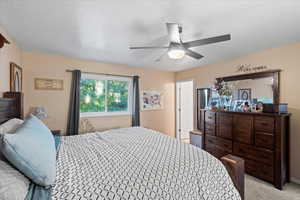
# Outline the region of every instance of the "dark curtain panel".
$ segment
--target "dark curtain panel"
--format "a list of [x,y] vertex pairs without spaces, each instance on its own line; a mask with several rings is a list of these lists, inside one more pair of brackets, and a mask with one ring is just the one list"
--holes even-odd
[[140,104],[139,87],[139,78],[138,76],[134,76],[133,79],[133,97],[132,114],[132,126],[140,126]]
[[67,135],[77,135],[79,131],[80,110],[80,87],[81,71],[79,70],[74,70],[72,73],[72,81],[70,97],[69,111],[68,120],[67,131]]

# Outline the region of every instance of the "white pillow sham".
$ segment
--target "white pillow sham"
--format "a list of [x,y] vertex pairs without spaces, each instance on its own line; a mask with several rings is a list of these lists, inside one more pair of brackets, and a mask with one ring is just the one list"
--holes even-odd
[[[8,134],[6,133],[10,134],[13,133],[22,125],[24,121],[20,119],[14,118],[12,119],[11,119],[4,123],[0,125],[0,138],[1,140],[1,135],[4,134]],[[2,154],[0,150],[0,160],[6,160]],[[1,147],[1,143],[0,145]],[[2,200],[1,198],[0,200]]]
[[29,188],[30,182],[28,178],[27,178],[17,170],[7,163],[3,161],[0,160],[0,199],[3,200],[24,200],[26,197]]
[[20,119],[14,118],[15,119],[11,119],[4,123],[0,125],[0,134],[10,133],[14,133],[20,126],[24,121]]

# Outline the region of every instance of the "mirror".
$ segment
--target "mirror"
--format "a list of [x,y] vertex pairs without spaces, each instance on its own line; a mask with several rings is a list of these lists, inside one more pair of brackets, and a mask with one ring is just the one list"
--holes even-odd
[[231,81],[226,82],[231,86],[232,86],[232,100],[235,101],[242,101],[257,102],[261,102],[265,104],[270,103],[274,103],[273,90],[273,77],[264,77],[266,78],[250,79]]
[[[217,82],[222,83],[229,89],[230,93],[230,97],[226,96],[224,101],[226,106],[226,101],[228,101],[231,106],[231,109],[236,110],[236,108],[246,103],[250,106],[253,104],[257,105],[258,104],[279,104],[279,76],[280,70],[267,71],[255,73],[233,76],[217,78]],[[216,92],[212,92],[212,101],[220,99],[220,94],[219,96]]]

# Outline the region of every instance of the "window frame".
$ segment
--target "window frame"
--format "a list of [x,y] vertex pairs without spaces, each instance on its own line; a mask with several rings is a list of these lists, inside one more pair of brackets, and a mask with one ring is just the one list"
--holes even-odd
[[[115,116],[127,115],[131,115],[132,113],[133,90],[133,82],[132,78],[128,77],[116,76],[102,75],[98,74],[82,73],[81,78],[82,79],[102,80],[107,81],[123,81],[128,82],[128,95],[127,110],[125,111],[114,111],[108,112],[107,109],[107,100],[104,101],[106,101],[105,106],[105,111],[103,112],[80,112],[80,118],[95,117]],[[107,99],[108,89],[107,90],[108,84],[105,84],[106,90],[105,89],[106,92],[105,99]]]

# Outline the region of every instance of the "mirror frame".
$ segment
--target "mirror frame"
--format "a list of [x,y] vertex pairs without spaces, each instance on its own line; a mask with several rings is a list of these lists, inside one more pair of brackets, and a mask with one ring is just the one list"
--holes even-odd
[[217,78],[215,79],[219,82],[224,81],[224,82],[241,80],[250,79],[255,79],[267,77],[272,77],[273,79],[273,87],[272,85],[273,91],[273,104],[279,104],[280,100],[280,74],[281,70],[279,69],[277,70],[269,70],[261,72],[257,72],[253,73],[243,74],[231,76],[229,76]]

